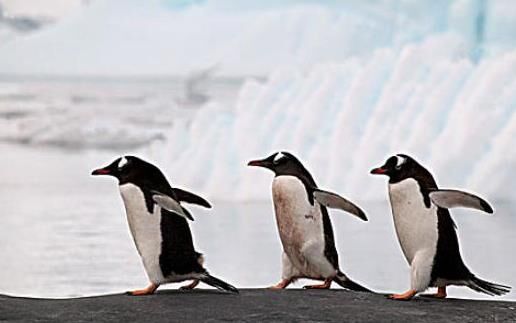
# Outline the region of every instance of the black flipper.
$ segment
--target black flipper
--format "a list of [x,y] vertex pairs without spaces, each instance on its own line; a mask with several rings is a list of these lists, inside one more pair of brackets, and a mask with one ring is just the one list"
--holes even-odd
[[197,195],[178,188],[173,188],[173,190],[175,194],[178,199],[178,201],[180,201],[192,204],[196,204],[207,208],[211,208],[211,206],[209,202],[203,198]]
[[484,293],[491,296],[500,296],[510,292],[511,288],[512,287],[489,282],[481,279],[473,275],[468,282],[467,286],[474,290],[478,292]]
[[342,287],[353,291],[365,292],[374,293],[374,292],[362,286],[348,278],[345,274],[340,271],[339,271],[333,280]]
[[205,273],[198,279],[201,281],[220,290],[221,290],[232,293],[239,293],[238,289],[235,287],[207,273]]

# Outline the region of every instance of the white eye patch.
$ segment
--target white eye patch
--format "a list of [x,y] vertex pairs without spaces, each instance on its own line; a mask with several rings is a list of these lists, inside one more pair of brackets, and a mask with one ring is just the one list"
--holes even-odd
[[128,160],[124,157],[122,157],[119,162],[118,164],[118,168],[120,169],[124,167],[128,162]]
[[279,161],[280,160],[286,156],[280,152],[278,153],[277,153],[273,161],[274,163],[278,163]]
[[397,155],[395,156],[397,160],[396,167],[398,169],[406,162],[406,158],[402,156]]

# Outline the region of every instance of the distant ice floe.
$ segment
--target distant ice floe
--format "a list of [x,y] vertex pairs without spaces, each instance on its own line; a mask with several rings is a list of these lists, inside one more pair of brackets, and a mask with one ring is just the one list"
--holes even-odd
[[516,164],[516,50],[474,63],[465,54],[460,40],[452,36],[435,36],[417,44],[408,45],[399,52],[389,49],[376,51],[371,57],[350,59],[340,63],[321,64],[304,73],[300,69],[285,67],[273,72],[265,83],[250,80],[242,87],[234,110],[224,109],[214,103],[209,105],[187,125],[174,125],[165,154],[161,156],[173,179],[181,184],[206,193],[213,198],[248,200],[269,198],[271,175],[265,170],[246,167],[247,161],[281,150],[288,150],[298,155],[312,172],[320,185],[358,200],[377,199],[386,195],[386,179],[370,177],[369,169],[382,164],[391,154],[404,153],[412,155],[431,170],[442,187],[464,188],[493,199],[515,199],[514,171]]
[[0,83],[0,142],[9,142],[37,146],[50,146],[73,149],[109,149],[119,151],[131,151],[148,146],[151,142],[162,141],[168,135],[173,123],[187,122],[201,107],[212,99],[227,107],[233,100],[243,80],[212,80],[210,76],[211,70],[199,70],[189,78],[145,79],[111,79],[67,78],[30,79]]
[[[155,140],[162,140],[164,131],[171,127],[174,111],[174,102],[168,102],[162,105],[157,102],[146,102],[142,98],[129,93],[125,95],[108,94],[98,95],[94,93],[86,94],[68,94],[66,89],[56,95],[51,94],[46,91],[23,84],[21,87],[7,86],[0,93],[0,141],[18,143],[36,146],[54,146],[73,149],[92,148],[124,150],[144,146]],[[98,85],[98,91],[103,92],[103,85]]]
[[136,126],[125,120],[117,121],[111,118],[105,120],[87,117],[77,113],[55,113],[46,110],[25,115],[12,113],[15,118],[0,119],[0,141],[19,143],[42,146],[53,146],[76,149],[87,148],[114,149],[130,149],[146,145],[155,140],[164,139],[162,132],[155,125],[147,130]]

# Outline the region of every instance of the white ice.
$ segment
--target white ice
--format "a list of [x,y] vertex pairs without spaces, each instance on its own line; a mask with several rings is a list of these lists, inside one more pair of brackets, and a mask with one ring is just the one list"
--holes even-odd
[[271,175],[264,170],[245,167],[248,160],[266,156],[275,151],[288,150],[299,156],[313,173],[320,185],[356,199],[377,199],[385,195],[385,180],[368,175],[370,169],[381,164],[392,154],[405,153],[413,156],[431,170],[442,187],[468,189],[491,199],[515,199],[516,184],[513,173],[516,165],[516,120],[516,51],[500,54],[474,63],[462,52],[461,39],[449,36],[436,36],[406,47],[398,53],[393,49],[378,50],[371,57],[350,59],[343,62],[317,65],[306,74],[295,68],[277,69],[265,83],[250,80],[242,87],[235,109],[229,112],[216,104],[206,106],[187,127],[176,130],[166,151],[173,152],[162,159],[176,181],[204,192],[214,198],[251,200],[269,198]]
[[[42,31],[0,45],[0,73],[156,75],[187,74],[196,68],[214,68],[219,75],[245,76],[258,74],[267,77],[265,82],[250,79],[242,86],[234,107],[213,99],[191,119],[175,119],[169,129],[155,133],[155,125],[135,131],[124,118],[98,119],[94,112],[117,111],[109,101],[104,109],[69,114],[44,112],[15,126],[7,119],[0,134],[37,143],[52,143],[58,138],[69,142],[61,145],[98,147],[100,142],[119,147],[135,142],[154,143],[157,154],[174,179],[213,198],[250,200],[268,198],[270,178],[260,170],[246,168],[246,161],[281,150],[290,150],[304,161],[321,185],[355,199],[375,199],[385,192],[384,180],[369,177],[369,169],[382,163],[391,154],[404,153],[412,155],[432,170],[441,186],[469,189],[489,198],[513,199],[516,186],[512,173],[515,168],[516,52],[516,8],[513,0],[359,1],[332,1],[324,5],[315,1],[248,1],[140,1],[94,1],[88,8]],[[152,105],[152,115],[173,111],[161,104]],[[133,121],[146,119],[150,113],[138,113],[135,108]],[[167,137],[166,147],[155,136]],[[26,109],[39,111],[37,106]]]

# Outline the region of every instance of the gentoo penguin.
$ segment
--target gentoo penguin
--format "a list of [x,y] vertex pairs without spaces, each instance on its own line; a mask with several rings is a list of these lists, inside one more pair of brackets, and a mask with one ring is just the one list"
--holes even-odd
[[313,177],[296,157],[287,152],[278,152],[264,159],[251,161],[247,165],[268,168],[276,174],[272,184],[272,192],[278,230],[283,247],[282,262],[282,280],[270,289],[283,289],[298,278],[307,278],[325,281],[322,285],[305,286],[305,288],[329,289],[333,280],[344,288],[359,291],[370,291],[349,279],[339,268],[338,255],[335,245],[332,227],[326,207],[338,208],[348,212],[367,222],[364,212],[352,203],[336,194],[318,189]]
[[446,285],[464,285],[476,291],[491,295],[501,295],[510,291],[510,287],[489,282],[476,277],[466,266],[461,257],[455,224],[450,215],[449,208],[458,207],[474,208],[489,213],[493,213],[491,206],[484,200],[472,194],[456,190],[439,189],[431,173],[412,158],[406,155],[400,154],[389,158],[384,165],[371,171],[372,174],[380,174],[389,176],[388,190],[396,232],[403,252],[411,268],[411,288],[406,293],[390,295],[394,299],[407,300],[430,287],[438,287],[438,292],[433,297],[446,298]]
[[177,188],[172,188],[163,174],[157,167],[143,160],[133,156],[125,156],[117,159],[107,166],[93,171],[91,175],[110,175],[118,179],[120,192],[125,206],[130,231],[150,282],[147,288],[130,292],[133,295],[145,295],[152,294],[161,284],[189,280],[194,280],[191,284],[181,289],[192,289],[201,281],[222,290],[237,293],[237,289],[221,280],[210,275],[203,266],[203,256],[195,251],[190,230],[187,219],[193,220],[189,212],[179,202],[193,203],[209,208],[210,204],[199,196]]

